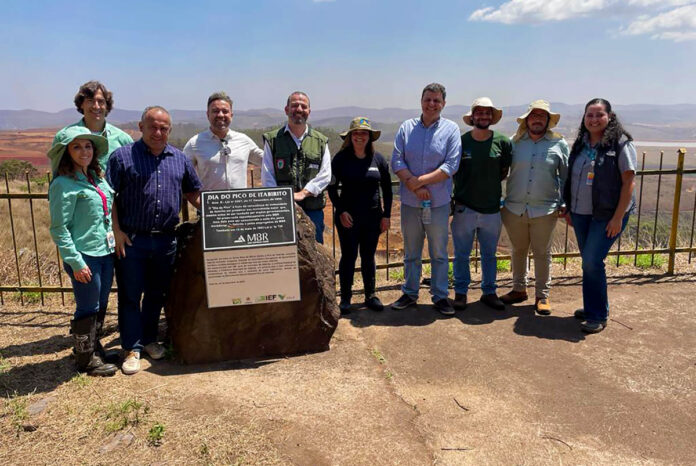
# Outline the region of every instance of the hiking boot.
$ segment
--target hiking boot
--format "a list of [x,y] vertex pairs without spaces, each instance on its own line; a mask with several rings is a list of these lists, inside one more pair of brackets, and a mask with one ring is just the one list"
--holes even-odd
[[166,350],[164,346],[156,342],[148,343],[144,348],[145,351],[152,360],[159,360],[165,357]]
[[434,302],[435,309],[439,311],[442,315],[449,316],[455,315],[455,311],[447,298],[443,298]]
[[501,296],[500,299],[504,304],[514,304],[523,302],[528,299],[528,294],[524,291],[520,291],[513,290]]
[[121,368],[123,373],[127,375],[131,375],[136,373],[140,371],[140,352],[136,351],[130,351],[126,356]]
[[550,303],[548,298],[536,298],[535,305],[535,309],[537,314],[545,316],[551,314],[551,310]]
[[390,305],[391,309],[396,310],[403,310],[409,307],[417,304],[417,300],[409,296],[410,295],[403,294],[399,299]]
[[374,295],[366,299],[364,303],[367,308],[377,312],[381,311],[385,308],[384,307],[383,303],[379,300],[379,298]]
[[586,321],[581,324],[581,330],[586,333],[590,333],[593,334],[598,333],[602,331],[606,328],[606,321]]
[[467,306],[467,294],[461,293],[455,293],[455,298],[453,302],[453,307],[457,310],[462,310],[466,308]]
[[93,376],[109,376],[114,375],[117,370],[116,366],[112,364],[104,363],[97,353],[95,353],[96,329],[97,316],[95,314],[76,320],[71,320],[71,332],[73,339],[73,351],[78,371],[86,373]]
[[585,309],[579,309],[574,312],[574,317],[577,319],[582,320],[586,320],[586,314],[584,310]]
[[498,297],[494,292],[490,294],[486,294],[481,296],[480,301],[484,304],[496,310],[500,310],[501,311],[505,310],[505,305]]

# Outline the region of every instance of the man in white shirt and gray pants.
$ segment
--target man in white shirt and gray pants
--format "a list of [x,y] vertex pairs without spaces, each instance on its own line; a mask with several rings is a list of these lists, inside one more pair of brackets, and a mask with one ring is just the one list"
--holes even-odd
[[229,96],[223,92],[216,92],[208,98],[206,114],[210,124],[209,129],[192,137],[185,146],[183,151],[192,162],[203,185],[203,190],[217,190],[241,188],[247,188],[247,168],[249,162],[258,167],[262,164],[263,152],[247,135],[229,129],[233,115],[232,107],[233,103]]

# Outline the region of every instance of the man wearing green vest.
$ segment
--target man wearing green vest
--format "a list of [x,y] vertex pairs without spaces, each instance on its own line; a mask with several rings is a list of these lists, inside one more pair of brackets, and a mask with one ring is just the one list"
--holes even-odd
[[303,92],[295,91],[288,97],[285,112],[288,118],[287,124],[279,129],[264,133],[264,150],[261,177],[263,187],[292,186],[294,190],[294,199],[311,219],[316,228],[316,242],[323,244],[325,195],[325,191],[331,179],[331,160],[327,137],[307,125],[307,120],[310,114],[310,98]]
[[113,95],[100,81],[89,81],[81,86],[75,96],[74,101],[77,111],[84,115],[81,120],[58,131],[54,139],[54,145],[59,141],[64,139],[64,132],[71,127],[79,126],[88,128],[92,134],[103,136],[108,140],[108,150],[99,161],[101,169],[105,172],[107,162],[112,152],[120,147],[133,143],[133,139],[126,133],[120,129],[106,122],[106,117],[113,108]]

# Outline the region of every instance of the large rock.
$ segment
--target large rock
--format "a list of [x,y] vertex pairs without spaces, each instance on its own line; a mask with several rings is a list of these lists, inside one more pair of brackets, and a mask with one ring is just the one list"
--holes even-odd
[[329,350],[329,342],[338,322],[339,312],[336,303],[334,261],[325,248],[314,241],[314,225],[298,206],[297,212],[298,260],[302,301],[211,308],[207,307],[202,246],[202,232],[200,221],[182,224],[178,230],[179,245],[174,274],[165,308],[169,332],[177,355],[184,363],[200,363],[251,358],[260,358]]

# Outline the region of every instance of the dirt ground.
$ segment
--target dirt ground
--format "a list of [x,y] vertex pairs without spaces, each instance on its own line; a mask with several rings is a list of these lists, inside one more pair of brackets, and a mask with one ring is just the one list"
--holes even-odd
[[[0,420],[0,464],[287,464],[310,465],[349,464],[696,464],[696,323],[693,300],[696,295],[696,273],[691,270],[673,277],[629,272],[610,279],[611,321],[603,334],[583,336],[572,313],[581,306],[580,280],[574,272],[555,279],[552,293],[553,315],[536,317],[530,301],[501,312],[488,309],[476,301],[481,293],[471,290],[469,307],[446,319],[431,309],[426,288],[422,288],[418,309],[375,313],[358,307],[340,323],[328,352],[275,359],[182,367],[174,361],[145,362],[140,374],[102,379],[75,375],[67,333],[70,308],[8,305],[0,309],[0,392],[4,397]],[[380,295],[386,303],[400,296],[395,283],[382,285]],[[118,346],[115,315],[109,314],[107,346]],[[509,274],[503,274],[500,284],[503,290],[510,286]]]

